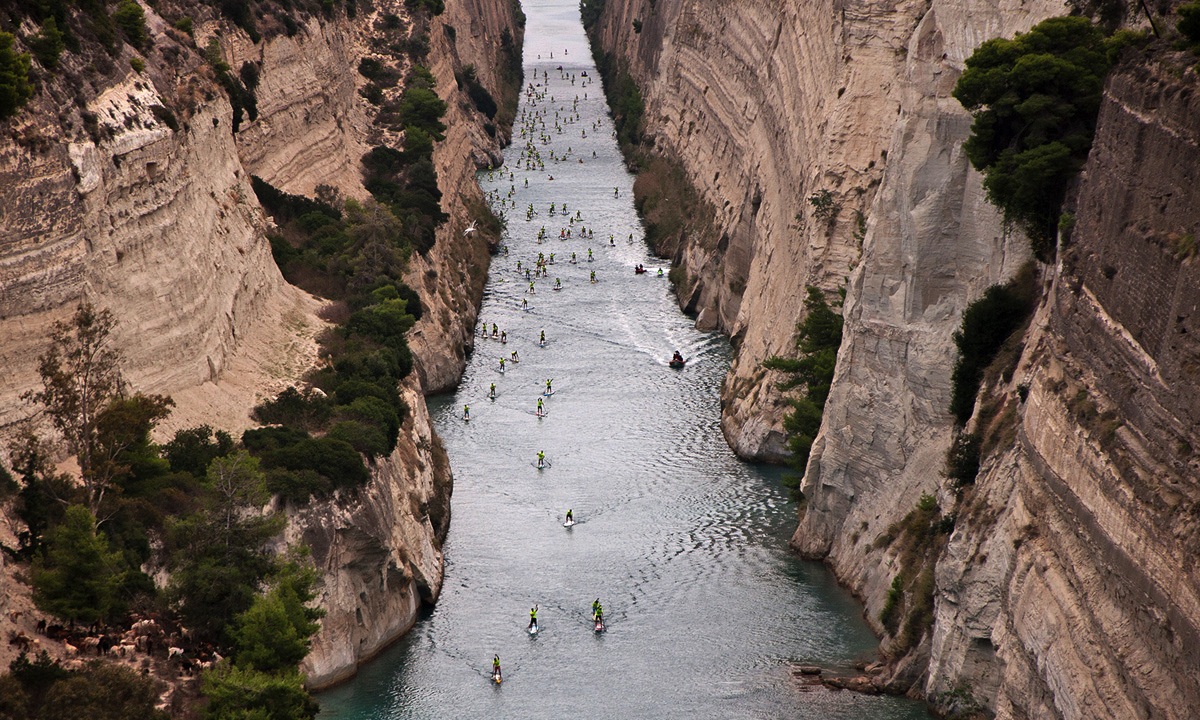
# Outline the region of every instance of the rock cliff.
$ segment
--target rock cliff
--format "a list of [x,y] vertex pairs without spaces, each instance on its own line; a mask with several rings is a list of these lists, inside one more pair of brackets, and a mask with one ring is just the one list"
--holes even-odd
[[[370,11],[304,19],[292,34],[270,33],[258,43],[214,16],[197,18],[195,42],[146,9],[152,39],[143,74],[113,66],[78,90],[71,87],[72,73],[95,71],[68,67],[9,127],[0,147],[0,358],[0,427],[10,427],[31,412],[18,396],[37,383],[36,358],[46,345],[51,322],[68,316],[81,297],[112,310],[119,321],[113,338],[133,388],[172,395],[178,404],[164,431],[206,423],[237,432],[251,424],[250,407],[297,379],[316,361],[319,301],[282,280],[265,236],[270,226],[249,184],[255,174],[287,192],[312,195],[318,185],[331,185],[345,197],[365,198],[359,158],[373,145],[397,140],[372,125],[373,109],[359,93],[366,80],[356,71],[382,15],[390,13],[410,23],[409,10],[399,1],[374,3]],[[430,22],[428,59],[440,94],[448,103],[446,139],[434,151],[444,211],[450,216],[431,251],[412,260],[408,281],[421,295],[425,312],[410,341],[418,369],[401,390],[410,409],[394,454],[379,461],[362,491],[290,511],[286,539],[309,544],[322,575],[320,600],[327,613],[304,666],[315,688],[337,682],[413,625],[421,603],[435,600],[442,581],[441,543],[449,523],[450,467],[424,407],[424,393],[452,388],[461,373],[486,273],[488,240],[461,232],[485,207],[472,173],[497,155],[506,130],[492,126],[457,88],[456,78],[469,63],[494,96],[505,97],[499,68],[520,45],[519,7],[508,0],[461,0]],[[215,36],[221,58],[236,70],[247,62],[257,67],[257,114],[232,133],[233,109],[197,48]]]
[[[1095,147],[1076,190],[1076,225],[1056,267],[1040,268],[1042,300],[1011,378],[988,389],[988,417],[972,421],[988,448],[977,484],[958,493],[942,473],[954,432],[948,408],[955,351],[952,336],[968,303],[1029,261],[1028,240],[1006,230],[961,149],[971,118],[950,94],[968,56],[985,39],[1017,33],[1067,8],[1055,2],[822,3],[702,3],[685,0],[607,0],[597,29],[601,50],[614,54],[638,82],[646,101],[646,132],[658,150],[680,160],[697,191],[717,210],[719,231],[713,238],[692,238],[676,257],[691,277],[680,303],[699,310],[698,321],[730,332],[739,351],[722,393],[726,437],[744,457],[769,458],[779,455],[783,405],[762,360],[791,350],[806,283],[831,291],[846,280],[845,327],[834,383],[802,487],[806,503],[793,543],[807,556],[824,558],[867,606],[867,618],[878,630],[892,581],[902,570],[902,553],[882,541],[928,493],[955,525],[937,564],[932,629],[907,651],[885,642],[897,661],[885,678],[893,690],[920,693],[949,711],[980,708],[1003,718],[1184,717],[1196,698],[1197,573],[1194,564],[1198,430],[1194,389],[1200,354],[1194,342],[1197,214],[1194,180],[1200,149],[1195,128],[1195,76],[1182,59],[1129,60],[1108,82]],[[836,211],[826,222],[807,198],[828,189]]]
[[[1195,562],[1200,539],[1200,463],[1193,449],[1200,439],[1198,311],[1200,278],[1194,239],[1200,224],[1200,194],[1193,180],[1200,154],[1195,78],[1176,72],[1186,58],[1157,57],[1123,66],[1108,81],[1095,142],[1079,188],[1075,211],[1078,222],[1061,252],[1061,265],[1010,386],[1000,388],[1004,401],[1017,409],[1014,444],[986,462],[965,511],[972,520],[954,531],[939,570],[939,589],[928,690],[935,694],[970,685],[1002,717],[1057,718],[1192,717],[1200,694],[1200,575]],[[1017,386],[1029,388],[1023,403]]]

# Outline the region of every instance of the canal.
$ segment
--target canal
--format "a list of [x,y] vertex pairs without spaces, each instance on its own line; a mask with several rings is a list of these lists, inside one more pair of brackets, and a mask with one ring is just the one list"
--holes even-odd
[[[481,315],[490,337],[480,337],[458,392],[430,401],[437,428],[445,442],[455,474],[451,529],[445,546],[446,578],[439,602],[408,636],[367,666],[351,681],[320,696],[323,719],[398,718],[793,718],[837,720],[911,720],[928,717],[921,705],[907,700],[799,688],[788,672],[792,662],[844,669],[873,654],[877,643],[861,619],[861,607],[843,592],[822,565],[796,559],[786,544],[797,514],[777,470],[744,464],[726,447],[719,428],[719,386],[732,357],[726,339],[698,331],[677,308],[661,261],[647,254],[632,200],[632,180],[621,160],[574,0],[526,0],[525,92],[504,167],[479,175],[496,211],[507,216],[506,252],[494,258]],[[596,598],[605,606],[606,632],[595,633],[589,611]],[[490,682],[491,661],[498,653],[504,670],[502,686]],[[540,253],[546,258],[546,277],[526,276]],[[539,606],[539,633],[528,634],[529,608]],[[688,359],[681,371],[667,366],[675,349]],[[568,508],[578,524],[563,527]],[[490,338],[493,323],[507,340]]]

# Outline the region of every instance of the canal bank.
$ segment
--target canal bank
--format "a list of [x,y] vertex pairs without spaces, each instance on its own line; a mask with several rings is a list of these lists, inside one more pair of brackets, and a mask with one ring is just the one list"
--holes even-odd
[[[348,683],[321,696],[324,718],[557,717],[569,712],[591,717],[924,718],[923,708],[907,701],[827,691],[802,692],[789,675],[791,662],[846,669],[872,654],[877,643],[860,619],[860,610],[820,565],[799,561],[786,547],[796,511],[775,473],[737,461],[720,434],[718,388],[730,360],[729,344],[720,336],[698,332],[678,310],[657,260],[647,255],[632,200],[632,180],[623,167],[574,1],[524,2],[527,21],[525,55],[527,89],[503,169],[481,175],[481,184],[508,218],[507,253],[494,258],[480,318],[490,337],[479,337],[459,391],[429,404],[456,473],[452,526],[445,545],[446,581],[437,607],[404,639]],[[606,607],[607,632],[593,633],[588,610],[597,597]],[[503,687],[490,687],[487,673],[495,653],[506,671]],[[539,635],[527,634],[528,609],[539,605]],[[545,278],[525,274],[541,253],[547,259]],[[689,359],[683,371],[667,367],[675,349]],[[570,508],[579,524],[568,530],[561,523]],[[536,468],[537,453],[544,451],[549,467]],[[494,323],[507,342],[490,338]]]

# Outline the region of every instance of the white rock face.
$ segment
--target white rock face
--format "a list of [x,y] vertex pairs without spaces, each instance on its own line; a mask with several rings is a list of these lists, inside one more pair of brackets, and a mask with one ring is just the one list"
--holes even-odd
[[[95,117],[94,139],[81,130],[83,114],[58,119],[49,97],[18,119],[17,135],[29,141],[0,143],[0,366],[0,430],[33,412],[18,396],[37,384],[36,357],[45,350],[52,321],[68,318],[80,297],[113,311],[119,321],[112,342],[123,354],[122,368],[134,389],[172,395],[178,404],[162,432],[204,423],[238,432],[252,424],[248,412],[256,402],[297,381],[316,362],[316,335],[326,326],[316,315],[320,302],[282,280],[265,237],[269,224],[248,182],[254,174],[290,193],[312,194],[318,184],[335,185],[346,197],[363,198],[360,157],[373,145],[392,140],[371,125],[367,102],[359,97],[358,61],[380,14],[408,15],[402,0],[382,0],[353,21],[308,19],[294,38],[273,37],[256,45],[236,29],[221,28],[222,54],[236,73],[246,60],[259,65],[258,120],[245,119],[234,137],[230,105],[193,49],[180,47],[173,67],[149,67],[147,74],[112,78],[85,109]],[[322,575],[321,602],[327,613],[304,666],[315,688],[339,681],[412,626],[422,604],[435,600],[442,582],[441,542],[448,527],[452,481],[448,460],[430,424],[423,393],[454,386],[460,376],[489,261],[486,239],[463,240],[462,231],[484,205],[473,172],[498,152],[498,141],[456,88],[455,73],[474,63],[481,82],[499,97],[497,71],[504,28],[521,44],[513,5],[505,0],[462,0],[432,22],[430,64],[448,108],[446,138],[434,153],[445,210],[450,216],[428,256],[413,258],[408,282],[421,293],[425,314],[410,338],[417,370],[401,389],[411,411],[392,456],[376,464],[371,481],[360,491],[291,511],[285,539],[309,544]],[[160,18],[149,13],[157,47],[174,46]],[[176,107],[173,130],[159,105]],[[205,39],[218,29],[212,24],[196,31]]]
[[415,378],[408,379],[401,395],[413,410],[412,417],[406,420],[396,450],[374,468],[372,481],[360,491],[291,512],[286,538],[289,544],[305,544],[313,550],[313,559],[323,576],[318,602],[328,613],[302,667],[310,687],[322,688],[352,676],[358,667],[412,627],[422,604],[436,600],[444,576],[440,546],[450,521],[450,466],[440,441],[433,433],[424,399]]
[[[245,356],[244,368],[266,383],[272,373],[264,366],[302,355],[306,367],[313,355],[310,331],[287,318],[311,318],[317,304],[304,293],[283,282],[263,235],[267,221],[254,199],[229,130],[230,108],[221,96],[200,107],[178,131],[169,128],[149,110],[163,101],[148,81],[131,76],[101,94],[88,105],[105,137],[98,144],[85,140],[55,145],[37,154],[10,142],[0,149],[0,173],[13,182],[0,182],[0,204],[8,208],[0,244],[3,290],[0,294],[0,361],[8,370],[0,379],[0,425],[6,425],[32,413],[17,395],[36,384],[36,357],[45,347],[51,322],[68,317],[80,297],[111,310],[118,320],[113,340],[123,355],[122,369],[133,387],[145,392],[176,393],[210,383],[219,385],[229,366]],[[240,426],[255,394],[237,391],[217,415]],[[290,345],[291,349],[273,358],[255,353]],[[41,133],[62,132],[57,126],[45,126]],[[186,417],[189,409],[181,404],[176,417]]]

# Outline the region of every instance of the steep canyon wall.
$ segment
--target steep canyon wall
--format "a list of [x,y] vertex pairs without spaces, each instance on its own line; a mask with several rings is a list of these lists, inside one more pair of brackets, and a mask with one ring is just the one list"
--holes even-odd
[[[974,2],[873,5],[608,0],[598,26],[601,43],[637,80],[646,101],[646,133],[659,151],[680,159],[696,189],[718,213],[720,229],[714,238],[692,238],[678,256],[691,278],[680,303],[699,310],[699,322],[730,332],[739,351],[723,391],[725,434],[739,454],[757,459],[779,456],[784,405],[762,360],[791,351],[806,283],[831,291],[846,282],[845,327],[834,384],[802,487],[807,502],[793,542],[807,556],[824,558],[867,606],[867,618],[876,628],[902,554],[878,541],[929,493],[957,523],[937,567],[934,627],[892,667],[883,682],[959,709],[973,702],[1003,718],[1184,717],[1196,698],[1197,573],[1190,560],[1196,531],[1196,402],[1192,392],[1200,367],[1194,336],[1197,137],[1192,126],[1195,78],[1178,59],[1172,75],[1136,58],[1109,80],[1095,148],[1079,184],[1075,227],[1059,266],[1040,267],[1042,300],[1011,381],[990,389],[996,420],[979,482],[958,499],[943,470],[955,429],[948,410],[955,332],[965,307],[989,286],[1006,280],[1031,258],[1027,239],[1006,230],[961,149],[972,119],[950,94],[972,50],[989,37],[1009,37],[1067,9],[1061,3]],[[807,196],[829,189],[840,209],[828,224],[816,218]]]
[[[146,8],[153,42],[143,75],[128,69],[128,58],[76,91],[68,79],[50,83],[23,113],[9,122],[0,150],[0,303],[0,426],[9,428],[32,412],[18,397],[37,383],[36,359],[46,346],[52,321],[67,318],[82,297],[113,311],[119,321],[112,341],[123,355],[122,369],[134,389],[173,395],[178,405],[162,431],[204,423],[238,432],[251,424],[249,408],[297,379],[316,362],[320,301],[283,281],[265,236],[271,226],[249,184],[255,174],[287,192],[312,195],[318,185],[331,185],[345,197],[364,199],[360,159],[373,145],[400,141],[372,124],[374,109],[360,94],[359,59],[371,51],[374,26],[386,12],[412,22],[402,1],[375,3],[355,16],[307,17],[293,36],[271,32],[259,43],[217,18],[197,18],[194,42]],[[378,462],[365,489],[290,512],[287,540],[307,543],[322,574],[320,601],[328,613],[304,667],[315,687],[338,681],[413,625],[421,603],[435,600],[442,580],[441,544],[449,523],[450,468],[424,406],[424,393],[453,387],[461,372],[486,274],[487,240],[461,232],[485,207],[472,173],[496,157],[507,130],[493,127],[457,87],[456,76],[469,64],[492,94],[501,98],[502,34],[520,50],[519,7],[508,0],[461,0],[430,21],[428,62],[448,107],[446,139],[436,147],[434,159],[448,221],[439,230],[434,248],[410,262],[409,283],[420,292],[425,312],[410,341],[417,369],[401,391],[411,411],[393,455]],[[231,133],[233,110],[198,50],[211,36],[219,38],[221,57],[235,69],[249,61],[259,69],[258,116]]]

